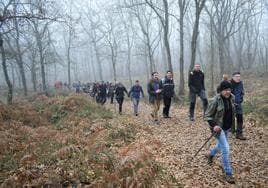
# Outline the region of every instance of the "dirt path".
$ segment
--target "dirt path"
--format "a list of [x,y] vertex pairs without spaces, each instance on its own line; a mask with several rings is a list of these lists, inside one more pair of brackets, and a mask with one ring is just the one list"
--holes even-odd
[[[194,154],[210,135],[207,123],[203,121],[201,111],[197,112],[196,119],[193,123],[189,121],[186,107],[181,107],[173,104],[170,113],[172,119],[163,119],[160,115],[160,125],[154,124],[150,117],[151,107],[143,101],[140,104],[140,113],[137,117],[133,115],[131,100],[123,103],[123,114],[120,118],[129,118],[129,120],[135,122],[135,125],[144,127],[144,131],[137,135],[137,140],[158,140],[162,143],[160,147],[152,151],[157,161],[161,163],[169,172],[173,174],[177,181],[181,183],[186,187],[268,187],[268,154],[267,150],[268,132],[267,127],[254,127],[246,121],[245,124],[245,136],[249,139],[245,141],[241,141],[234,138],[234,135],[230,134],[229,138],[230,150],[230,157],[236,181],[236,185],[231,185],[223,181],[223,174],[220,166],[220,154],[217,155],[212,166],[208,166],[205,156],[211,146],[216,142],[213,138],[192,162],[191,158]],[[114,109],[114,106],[109,104],[107,107]],[[162,112],[162,104],[159,113],[159,116]]]

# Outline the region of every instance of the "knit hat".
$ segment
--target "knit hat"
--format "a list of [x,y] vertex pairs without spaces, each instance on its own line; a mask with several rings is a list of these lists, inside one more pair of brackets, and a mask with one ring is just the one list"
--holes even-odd
[[218,89],[219,89],[220,92],[226,89],[231,89],[231,87],[232,87],[230,82],[225,80],[221,82]]

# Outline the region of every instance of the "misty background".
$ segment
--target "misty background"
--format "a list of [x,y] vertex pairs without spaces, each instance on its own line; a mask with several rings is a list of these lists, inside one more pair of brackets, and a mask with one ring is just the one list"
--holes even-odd
[[30,92],[39,90],[46,91],[49,87],[53,87],[54,81],[61,81],[70,85],[75,82],[81,81],[83,83],[95,81],[121,81],[128,87],[138,79],[144,86],[148,82],[152,71],[158,71],[162,78],[167,70],[173,70],[176,88],[180,95],[186,95],[188,74],[195,63],[200,63],[205,74],[206,80],[206,87],[212,94],[223,73],[230,74],[235,71],[242,71],[242,77],[249,72],[262,73],[267,73],[268,61],[268,2],[264,0],[97,0],[8,0],[0,0],[0,42],[1,50],[0,85],[2,90],[17,90],[26,95]]

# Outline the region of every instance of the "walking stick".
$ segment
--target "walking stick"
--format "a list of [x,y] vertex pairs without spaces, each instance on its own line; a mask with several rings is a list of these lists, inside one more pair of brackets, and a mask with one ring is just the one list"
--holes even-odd
[[199,149],[192,158],[192,161],[194,159],[203,148],[210,140],[210,139],[218,133],[215,132],[211,134],[211,135],[206,141]]

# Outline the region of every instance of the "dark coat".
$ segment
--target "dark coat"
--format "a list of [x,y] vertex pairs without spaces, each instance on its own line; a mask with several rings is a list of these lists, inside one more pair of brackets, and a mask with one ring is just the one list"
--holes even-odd
[[150,80],[148,84],[147,85],[147,91],[149,95],[149,101],[150,103],[154,103],[155,100],[161,100],[161,93],[156,93],[156,90],[159,89],[160,89],[160,81],[158,80]]
[[205,90],[204,77],[204,73],[201,71],[191,71],[189,75],[188,85],[190,90],[190,92],[199,93],[202,91],[200,90]]
[[[221,94],[217,94],[209,104],[209,105],[205,113],[205,117],[204,119],[209,122],[210,126],[213,127],[216,125],[223,127],[225,111],[225,107],[223,99],[221,96]],[[230,99],[232,111],[231,122],[232,125],[228,125],[231,127],[235,126],[235,110],[234,101],[234,97],[235,96],[231,95]]]
[[117,86],[115,90],[116,99],[117,98],[124,98],[124,91],[128,96],[128,93],[125,87],[123,86]]
[[161,91],[163,97],[169,98],[174,96],[174,84],[173,79],[169,79],[166,77],[162,79],[160,83],[160,89],[162,89],[162,93]]
[[237,83],[232,79],[231,81],[232,89],[231,87],[232,91],[231,91],[232,93],[235,97],[235,103],[238,104],[242,103],[243,102],[244,92],[243,82],[241,81]]

